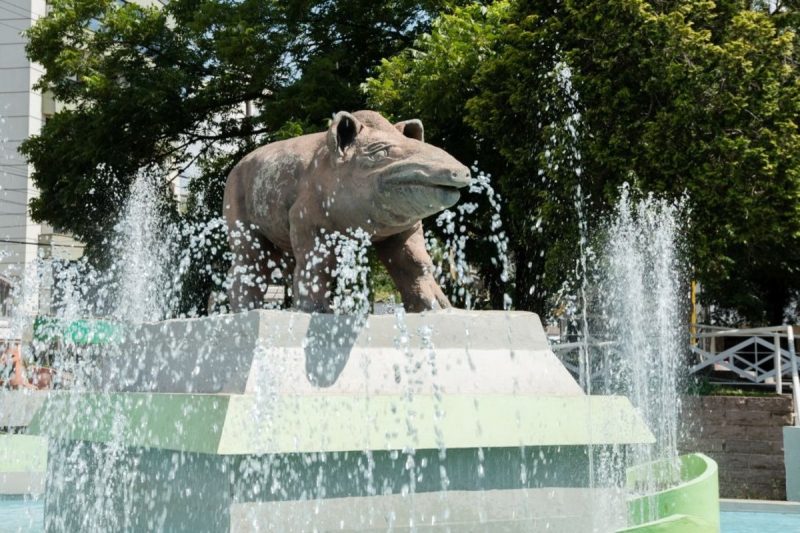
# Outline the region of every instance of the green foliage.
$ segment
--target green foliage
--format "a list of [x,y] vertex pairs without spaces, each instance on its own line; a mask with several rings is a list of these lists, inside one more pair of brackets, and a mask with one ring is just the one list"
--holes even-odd
[[373,252],[369,254],[369,266],[370,270],[369,277],[369,286],[370,298],[372,302],[383,302],[388,301],[401,302],[400,294],[388,272],[383,264],[379,260],[376,253]]
[[[688,192],[693,215],[688,249],[708,302],[736,309],[752,322],[781,322],[783,307],[800,289],[800,167],[796,118],[800,107],[794,4],[773,15],[740,2],[648,2],[641,0],[542,2],[519,1],[467,6],[437,20],[429,36],[418,39],[413,48],[383,62],[378,77],[366,84],[372,103],[391,112],[416,108],[428,113],[426,126],[438,132],[446,149],[473,155],[481,167],[492,170],[506,202],[515,275],[514,300],[517,307],[546,312],[549,298],[573,272],[578,244],[575,193],[580,186],[590,233],[593,222],[612,205],[624,180],[642,189],[676,197]],[[457,123],[459,138],[447,133]]]
[[338,0],[334,2],[294,0],[286,5],[287,31],[293,38],[286,52],[292,59],[292,71],[288,80],[276,93],[274,97],[264,102],[264,121],[275,130],[290,122],[301,127],[304,133],[316,131],[338,110],[357,110],[365,107],[364,96],[358,88],[381,58],[390,56],[410,45],[418,34],[427,30],[431,19],[440,9],[445,9],[451,2],[440,0],[399,0],[391,2],[371,2],[364,0]]
[[166,176],[181,172],[194,161],[208,159],[208,153],[221,143],[251,144],[266,131],[256,119],[241,116],[241,103],[262,98],[265,90],[276,89],[285,73],[281,57],[288,37],[278,31],[284,17],[272,4],[253,0],[240,3],[171,1],[166,9],[144,8],[132,3],[120,5],[110,0],[55,0],[50,15],[40,20],[30,31],[29,56],[44,65],[45,71],[38,88],[50,91],[66,108],[53,116],[38,135],[27,140],[21,148],[35,166],[33,179],[42,194],[31,203],[32,216],[75,234],[91,246],[98,244],[114,219],[133,179],[141,170],[160,171]]
[[[33,179],[41,194],[31,202],[32,217],[78,236],[96,259],[104,255],[103,242],[117,218],[135,176],[143,172],[159,174],[173,179],[190,170],[199,175],[192,180],[189,200],[182,216],[191,225],[220,216],[225,176],[241,155],[258,145],[320,129],[334,112],[366,107],[360,85],[380,58],[396,53],[427,28],[433,14],[447,2],[405,0],[384,4],[360,0],[275,2],[271,0],[174,0],[157,9],[111,0],[53,0],[49,14],[37,22],[29,32],[28,55],[43,65],[45,73],[37,85],[43,91],[50,91],[63,106],[42,128],[40,135],[29,138],[21,148],[35,167]],[[186,309],[202,310],[212,274],[198,272],[189,275]],[[205,260],[224,269],[224,258],[208,256]]]
[[[781,321],[784,304],[800,291],[800,135],[797,130],[800,90],[797,66],[800,5],[791,0],[771,14],[766,1],[510,0],[463,5],[443,0],[364,1],[174,0],[160,10],[106,0],[53,0],[51,13],[30,29],[29,55],[46,68],[39,85],[66,105],[21,147],[35,166],[34,180],[41,193],[31,204],[33,217],[78,235],[97,257],[135,175],[146,171],[174,177],[189,168],[198,169],[182,219],[199,225],[219,215],[225,175],[242,154],[260,144],[320,129],[336,110],[375,107],[396,119],[418,117],[425,123],[427,139],[488,173],[501,194],[512,265],[512,298],[518,308],[547,312],[553,296],[574,271],[579,236],[574,194],[580,189],[590,234],[598,217],[608,211],[625,180],[641,189],[675,197],[688,193],[693,215],[688,247],[707,302],[736,309],[752,323]],[[468,257],[475,260],[493,307],[500,307],[505,286],[487,235],[492,213],[484,196],[467,197],[480,207],[466,222]],[[186,307],[201,311],[206,293],[225,261],[219,252],[206,260],[217,270],[191,273]]]
[[[644,2],[627,2],[628,14],[615,24],[607,15],[606,3],[596,2],[573,12],[585,16],[577,21],[576,42],[625,32],[629,47],[597,48],[591,54],[575,45],[569,57],[581,75],[576,81],[586,110],[585,119],[591,130],[610,132],[587,145],[587,160],[594,163],[589,173],[610,184],[621,169],[636,174],[641,188],[676,195],[688,190],[693,210],[690,248],[697,273],[713,303],[736,309],[753,322],[781,323],[788,299],[800,289],[800,174],[797,124],[800,101],[794,32],[778,30],[769,14],[722,3],[704,2],[680,3],[674,10],[660,13]],[[637,76],[622,84],[617,77],[596,74],[631,67]]]

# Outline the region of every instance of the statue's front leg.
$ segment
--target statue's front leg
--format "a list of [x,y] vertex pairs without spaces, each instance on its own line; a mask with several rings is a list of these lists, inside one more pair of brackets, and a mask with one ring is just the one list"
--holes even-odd
[[411,229],[383,240],[375,245],[379,258],[386,267],[401,294],[405,309],[410,312],[419,312],[427,310],[452,307],[450,303],[433,276],[434,266],[425,246],[422,224],[419,222]]

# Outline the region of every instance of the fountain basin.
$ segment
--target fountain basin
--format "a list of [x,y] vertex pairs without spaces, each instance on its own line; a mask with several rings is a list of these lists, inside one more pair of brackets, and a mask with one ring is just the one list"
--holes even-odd
[[[684,533],[717,533],[720,527],[718,473],[717,463],[705,455],[697,453],[681,456],[679,460],[680,480],[679,484],[664,490],[631,499],[628,503],[628,519],[631,527],[621,530],[620,533]],[[667,462],[634,466],[628,472],[628,486],[634,486],[645,476],[652,472],[658,480],[668,481],[670,468]]]
[[[171,321],[126,328],[124,340],[107,347],[95,362],[94,385],[85,391],[53,391],[31,421],[29,432],[49,439],[45,515],[46,531],[107,530],[146,531],[303,531],[315,528],[358,531],[405,530],[419,524],[441,529],[526,531],[546,526],[552,531],[592,530],[599,516],[595,507],[622,509],[621,479],[592,480],[590,463],[606,449],[653,442],[653,436],[625,397],[586,396],[550,350],[538,317],[530,313],[453,311],[423,315],[355,317],[260,311],[240,315]],[[602,517],[609,531],[626,525],[624,514]]]

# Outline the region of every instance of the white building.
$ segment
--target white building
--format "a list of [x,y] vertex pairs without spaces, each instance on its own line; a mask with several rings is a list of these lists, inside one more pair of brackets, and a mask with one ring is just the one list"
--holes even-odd
[[[26,39],[23,33],[39,18],[46,14],[47,4],[45,0],[0,0],[0,317],[6,313],[5,305],[11,285],[18,283],[36,257],[69,260],[74,260],[82,255],[83,246],[68,235],[59,232],[46,224],[39,224],[31,221],[28,204],[38,193],[31,180],[32,167],[17,151],[20,144],[28,137],[39,133],[44,122],[57,111],[60,105],[50,94],[43,94],[33,89],[43,72],[42,66],[29,61],[25,52]],[[41,287],[38,292],[42,297],[38,305],[40,312],[48,313],[51,287]],[[185,195],[185,179],[179,178],[173,182],[178,199]],[[132,0],[143,6],[164,6],[164,0]]]
[[56,111],[56,105],[52,98],[32,89],[42,74],[42,66],[28,61],[25,51],[26,38],[21,34],[46,12],[47,6],[45,0],[0,0],[0,300],[6,300],[10,285],[18,282],[37,256],[49,258],[76,259],[82,254],[82,245],[69,237],[58,233],[47,225],[34,223],[30,218],[28,203],[38,193],[30,179],[32,168],[17,150],[22,141],[31,135],[37,134],[47,117]]
[[[0,0],[0,315],[6,314],[5,303],[11,285],[18,283],[36,256],[69,260],[82,256],[82,245],[66,235],[59,233],[47,225],[32,222],[28,207],[29,201],[38,194],[30,178],[32,167],[16,150],[24,139],[39,132],[45,120],[55,112],[57,104],[49,94],[44,95],[33,89],[43,72],[41,66],[28,60],[25,51],[26,38],[23,34],[38,18],[44,16],[47,8],[46,0]],[[48,291],[46,287],[41,291],[44,297],[39,306],[46,313]]]
[[38,240],[42,230],[41,226],[30,221],[27,204],[37,194],[30,181],[30,168],[25,159],[18,154],[17,149],[25,138],[38,132],[43,120],[43,97],[32,89],[42,72],[40,67],[28,61],[25,54],[25,39],[21,34],[39,17],[43,15],[46,8],[44,0],[0,0],[0,255],[0,275],[7,280],[18,278],[22,269],[36,257],[38,249]]

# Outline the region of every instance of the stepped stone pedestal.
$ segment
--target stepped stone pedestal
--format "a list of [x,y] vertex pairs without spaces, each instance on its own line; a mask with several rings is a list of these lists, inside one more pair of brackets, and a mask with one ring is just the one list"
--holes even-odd
[[624,516],[611,516],[621,479],[590,479],[589,461],[606,447],[652,442],[653,438],[625,397],[586,396],[550,350],[539,317],[525,312],[477,312],[455,310],[414,315],[352,317],[268,311],[148,324],[132,328],[96,362],[92,392],[53,392],[31,422],[30,432],[50,437],[44,519],[48,531],[108,530],[143,531],[380,531],[393,530],[522,531],[590,531],[600,516],[617,526],[624,526]]

